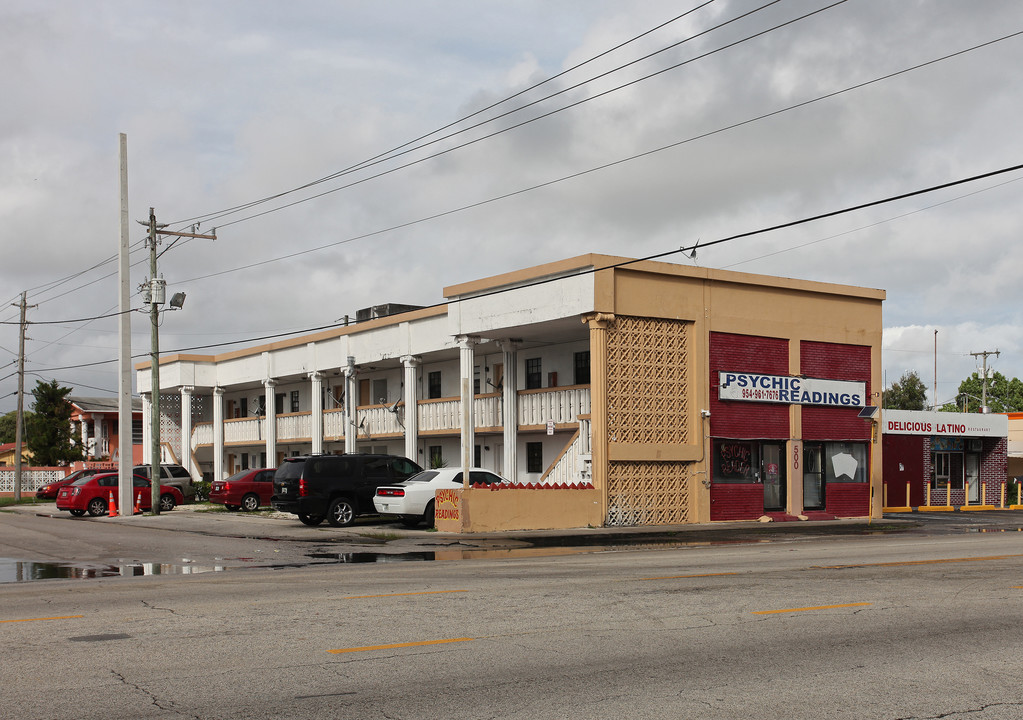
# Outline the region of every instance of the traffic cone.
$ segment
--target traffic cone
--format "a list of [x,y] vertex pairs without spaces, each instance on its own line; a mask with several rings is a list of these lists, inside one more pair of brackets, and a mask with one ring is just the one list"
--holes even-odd
[[135,505],[133,509],[133,514],[138,514],[142,512],[141,507],[141,500],[142,494],[140,490],[137,495]]
[[116,504],[112,491],[110,491],[108,499],[109,517],[114,517],[117,515],[117,511]]

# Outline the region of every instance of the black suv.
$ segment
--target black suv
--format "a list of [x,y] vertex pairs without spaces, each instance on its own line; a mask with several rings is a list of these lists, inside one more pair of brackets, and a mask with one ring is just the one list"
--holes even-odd
[[421,471],[418,465],[404,457],[391,455],[363,454],[340,455],[320,455],[288,457],[281,462],[274,477],[274,492],[271,502],[273,509],[294,514],[306,525],[318,525],[325,517],[333,527],[349,526],[357,515],[376,514],[373,499],[376,487],[399,482]]

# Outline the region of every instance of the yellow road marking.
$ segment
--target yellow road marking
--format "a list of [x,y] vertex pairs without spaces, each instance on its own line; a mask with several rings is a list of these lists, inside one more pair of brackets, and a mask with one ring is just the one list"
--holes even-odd
[[641,581],[657,580],[676,579],[725,576],[739,575],[735,572],[722,572],[719,573],[692,574],[656,577],[640,578]]
[[811,569],[841,569],[875,567],[887,567],[917,565],[968,562],[986,561],[1007,559],[1017,557],[1023,557],[1023,554],[1011,554],[1009,555],[987,556],[960,558],[952,558],[928,560],[904,561],[878,563],[856,564],[824,566],[811,566]]
[[446,639],[382,645],[330,650],[326,651],[333,654],[379,650],[413,647],[472,641],[475,638],[454,638],[450,639]]
[[50,620],[71,619],[84,617],[84,615],[73,615],[69,616],[46,617],[40,618],[15,619],[7,620],[0,620],[0,623],[27,622]]
[[469,592],[466,590],[447,590],[443,591],[431,591],[411,592],[375,595],[351,596],[345,597],[341,599],[367,599],[372,598],[395,597],[405,596],[426,595],[437,594],[456,593]]
[[872,604],[868,602],[862,602],[860,603],[839,604],[829,605],[786,609],[762,611],[753,611],[752,614],[763,615],[776,614],[792,612],[797,612],[817,610],[868,606]]

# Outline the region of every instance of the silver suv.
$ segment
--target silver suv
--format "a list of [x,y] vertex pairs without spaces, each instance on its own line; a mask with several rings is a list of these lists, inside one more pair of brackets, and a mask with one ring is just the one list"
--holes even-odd
[[[186,468],[178,464],[160,464],[160,485],[177,487],[181,492],[187,504],[193,502],[195,497],[195,490],[191,475]],[[133,473],[150,479],[151,465],[140,465],[133,468]]]

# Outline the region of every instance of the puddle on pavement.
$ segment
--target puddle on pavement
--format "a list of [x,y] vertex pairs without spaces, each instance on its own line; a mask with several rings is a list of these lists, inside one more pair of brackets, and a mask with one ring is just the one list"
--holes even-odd
[[176,564],[166,563],[145,563],[137,562],[118,564],[105,564],[46,562],[26,561],[0,557],[0,583],[12,583],[51,579],[90,579],[108,577],[129,577],[159,575],[184,575],[223,571],[224,566],[201,566],[189,563]]
[[766,539],[747,540],[654,543],[588,544],[576,546],[517,547],[513,548],[446,548],[429,551],[421,551],[402,553],[366,552],[318,552],[304,555],[320,563],[352,564],[359,563],[380,563],[523,558],[550,557],[630,550],[659,550],[770,542]]

